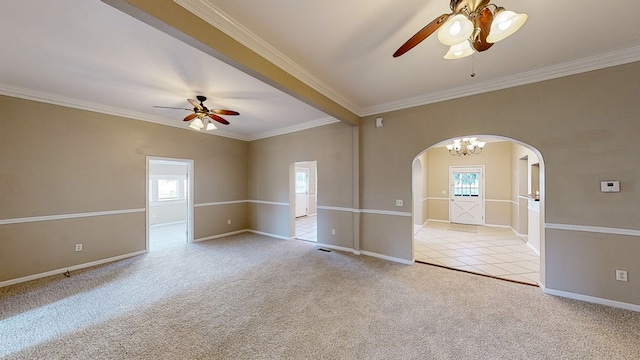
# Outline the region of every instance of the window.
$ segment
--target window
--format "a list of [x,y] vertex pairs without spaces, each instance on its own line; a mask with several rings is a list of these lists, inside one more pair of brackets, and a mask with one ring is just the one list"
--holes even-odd
[[178,189],[179,181],[176,179],[158,179],[158,201],[169,200],[178,200]]
[[473,172],[454,172],[454,196],[479,196],[479,173]]
[[305,171],[296,171],[295,190],[296,194],[306,194],[308,191],[308,173]]

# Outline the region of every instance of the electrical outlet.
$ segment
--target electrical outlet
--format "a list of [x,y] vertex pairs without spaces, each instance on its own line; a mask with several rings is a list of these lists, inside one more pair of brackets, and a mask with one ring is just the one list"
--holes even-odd
[[232,220],[230,219],[229,218],[227,222],[230,226],[232,224]]
[[403,206],[403,200],[399,199],[397,199],[395,203],[395,205],[399,207]]
[[82,251],[83,249],[83,244],[81,243],[77,244],[75,244],[75,251],[78,252]]
[[626,270],[616,270],[615,275],[616,273],[616,280],[618,281],[622,281],[626,282],[628,281],[627,272]]
[[332,235],[335,235],[336,234],[336,230],[334,229],[332,229],[331,233],[332,231]]

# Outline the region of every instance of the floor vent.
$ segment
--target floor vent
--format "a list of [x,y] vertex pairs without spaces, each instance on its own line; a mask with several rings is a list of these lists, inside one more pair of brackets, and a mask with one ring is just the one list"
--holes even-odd
[[322,248],[318,248],[318,250],[326,252],[331,252],[331,250],[326,249]]

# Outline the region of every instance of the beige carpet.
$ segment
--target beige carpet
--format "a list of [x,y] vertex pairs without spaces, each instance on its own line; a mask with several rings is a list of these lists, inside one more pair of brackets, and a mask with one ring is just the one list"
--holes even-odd
[[58,276],[0,289],[0,358],[9,359],[640,359],[640,313],[606,307],[544,295],[540,289],[420,264],[408,266],[363,256],[317,250],[316,244],[300,241],[284,241],[251,234],[243,234],[227,238],[164,249],[138,257],[73,273],[70,278]]

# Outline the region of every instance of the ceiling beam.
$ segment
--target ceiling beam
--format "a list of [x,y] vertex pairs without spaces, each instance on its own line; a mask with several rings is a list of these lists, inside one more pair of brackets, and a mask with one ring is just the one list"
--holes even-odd
[[101,0],[129,15],[134,17],[167,34],[196,48],[241,71],[248,74],[325,113],[352,126],[359,126],[360,117],[272,63],[228,35],[177,4],[171,0]]

